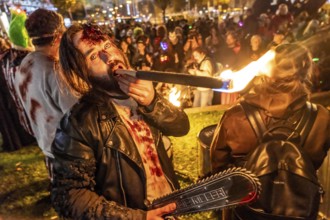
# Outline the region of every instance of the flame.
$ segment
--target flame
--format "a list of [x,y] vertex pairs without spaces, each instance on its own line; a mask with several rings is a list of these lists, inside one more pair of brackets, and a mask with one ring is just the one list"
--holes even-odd
[[169,94],[169,101],[175,106],[180,107],[181,103],[180,104],[179,98],[181,94],[181,91],[178,91],[177,87],[172,87]]
[[275,53],[273,50],[270,50],[257,60],[252,62],[239,71],[234,72],[230,70],[226,70],[221,73],[220,76],[224,84],[221,89],[213,89],[216,91],[228,93],[237,92],[243,90],[255,76],[262,75],[268,75],[269,77],[271,67],[271,63],[270,61],[274,59]]

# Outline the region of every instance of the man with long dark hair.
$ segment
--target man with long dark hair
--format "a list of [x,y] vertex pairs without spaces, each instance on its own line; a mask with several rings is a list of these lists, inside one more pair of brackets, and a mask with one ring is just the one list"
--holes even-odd
[[54,165],[54,178],[52,190],[52,201],[55,209],[59,215],[66,218],[84,219],[163,219],[162,216],[175,211],[175,204],[170,204],[164,207],[147,211],[148,205],[154,199],[169,193],[179,187],[171,162],[167,156],[162,139],[162,135],[183,136],[189,131],[189,123],[187,115],[180,109],[175,107],[155,92],[151,81],[143,81],[127,75],[116,75],[116,69],[130,69],[129,63],[123,53],[105,33],[96,26],[87,24],[82,25],[78,24],[72,26],[65,32],[61,41],[60,52],[60,62],[62,69],[62,78],[81,99],[63,118],[57,131],[52,147],[52,151],[55,156]]

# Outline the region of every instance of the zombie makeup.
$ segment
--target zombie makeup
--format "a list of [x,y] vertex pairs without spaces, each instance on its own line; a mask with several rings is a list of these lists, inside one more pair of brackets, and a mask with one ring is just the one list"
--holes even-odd
[[106,33],[103,32],[99,27],[99,26],[94,25],[87,23],[89,24],[83,24],[83,33],[81,39],[83,41],[91,45],[94,45],[106,40],[106,36],[105,38]]

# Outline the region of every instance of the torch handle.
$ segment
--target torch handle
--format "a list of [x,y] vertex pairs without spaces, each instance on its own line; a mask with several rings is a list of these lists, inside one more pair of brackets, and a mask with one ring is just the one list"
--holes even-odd
[[188,74],[180,73],[163,72],[159,71],[146,71],[138,70],[140,71],[128,70],[118,69],[117,71],[116,69],[116,74],[124,74],[133,76],[139,79],[147,80],[156,82],[160,82],[176,84],[186,85],[198,87],[213,88],[221,88],[223,84],[222,80],[217,78],[202,76],[196,76]]

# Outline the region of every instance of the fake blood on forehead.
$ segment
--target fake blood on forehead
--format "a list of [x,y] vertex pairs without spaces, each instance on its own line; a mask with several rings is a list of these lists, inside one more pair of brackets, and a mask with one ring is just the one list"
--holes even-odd
[[100,30],[96,27],[92,26],[87,26],[87,24],[84,28],[83,33],[81,39],[83,41],[89,44],[94,45],[101,42],[105,40],[105,34]]

